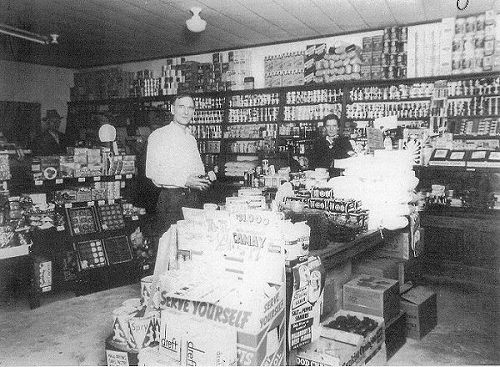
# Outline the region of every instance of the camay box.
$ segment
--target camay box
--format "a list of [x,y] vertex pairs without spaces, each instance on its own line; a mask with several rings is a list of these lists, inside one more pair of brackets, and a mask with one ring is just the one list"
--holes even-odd
[[395,280],[376,277],[368,275],[360,275],[344,285],[343,290],[343,306],[345,310],[350,310],[364,313],[376,316],[383,317],[386,322],[388,322],[399,314],[400,307],[399,290],[399,282]]
[[407,336],[410,338],[419,340],[423,337],[437,325],[437,298],[435,293],[421,286],[418,286],[411,289],[407,292],[401,295],[401,310],[407,313],[407,318],[406,325],[407,329]]

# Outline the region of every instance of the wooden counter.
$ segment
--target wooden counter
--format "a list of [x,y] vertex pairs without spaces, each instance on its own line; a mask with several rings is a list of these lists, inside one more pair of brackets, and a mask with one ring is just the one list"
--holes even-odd
[[363,252],[377,246],[382,244],[388,236],[389,238],[399,231],[377,230],[372,230],[360,235],[353,241],[344,243],[330,242],[328,246],[323,249],[310,251],[310,256],[319,256],[326,271],[327,271],[341,264]]

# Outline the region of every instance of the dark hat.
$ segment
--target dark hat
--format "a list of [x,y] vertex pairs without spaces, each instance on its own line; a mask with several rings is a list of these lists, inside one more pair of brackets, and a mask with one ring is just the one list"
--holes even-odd
[[62,119],[62,115],[61,117],[56,109],[50,109],[46,111],[46,114],[45,119]]

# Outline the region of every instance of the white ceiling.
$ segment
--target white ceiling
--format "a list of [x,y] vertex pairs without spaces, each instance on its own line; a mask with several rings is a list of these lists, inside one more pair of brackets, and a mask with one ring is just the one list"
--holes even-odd
[[[93,66],[208,52],[218,50],[223,50],[374,29],[381,29],[385,27],[435,21],[445,17],[460,17],[475,14],[493,9],[500,11],[500,0],[458,0],[464,6],[468,1],[467,10],[459,11],[456,0],[49,0],[0,0],[0,22],[45,35],[52,33],[60,33],[59,44],[45,46],[0,34],[0,59],[4,59],[71,68],[81,68]],[[194,6],[202,8],[201,17],[207,21],[207,29],[200,34],[193,34],[186,29],[185,22],[192,14],[189,9]]]

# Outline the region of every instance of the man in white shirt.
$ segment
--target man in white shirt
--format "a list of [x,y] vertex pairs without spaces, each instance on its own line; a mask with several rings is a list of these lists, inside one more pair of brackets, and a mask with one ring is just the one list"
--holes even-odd
[[195,138],[191,134],[188,127],[194,114],[194,101],[190,95],[180,94],[175,99],[173,109],[173,121],[168,125],[156,130],[149,136],[148,141],[146,163],[146,177],[150,178],[155,185],[161,188],[157,205],[157,228],[160,235],[164,233],[171,225],[182,218],[182,207],[199,207],[200,203],[197,192],[205,190],[209,187],[210,181],[204,177],[205,173],[204,166],[200,156]]

